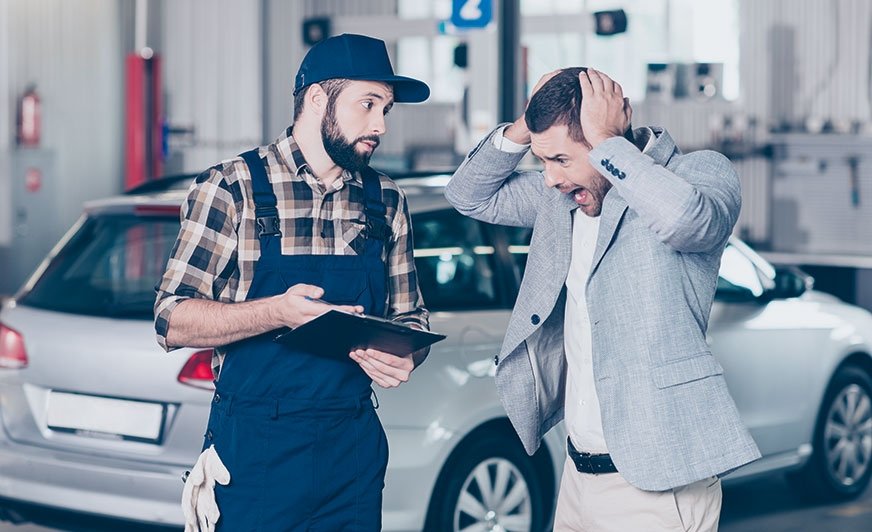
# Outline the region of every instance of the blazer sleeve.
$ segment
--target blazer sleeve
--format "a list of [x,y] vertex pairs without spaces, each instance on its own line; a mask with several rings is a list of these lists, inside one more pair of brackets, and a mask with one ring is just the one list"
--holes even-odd
[[589,153],[590,162],[616,189],[638,215],[663,242],[680,252],[710,252],[724,246],[729,237],[738,218],[741,206],[741,188],[737,173],[728,159],[722,154],[711,151],[701,151],[681,156],[679,160],[667,168],[658,164],[626,139],[616,136],[603,142]]
[[540,204],[544,195],[545,188],[540,172],[519,172],[515,169],[528,150],[512,153],[500,150],[493,145],[492,136],[505,124],[501,125],[482,139],[466,158],[456,171],[445,190],[445,195],[450,204],[462,214],[489,223],[523,227],[532,227]]

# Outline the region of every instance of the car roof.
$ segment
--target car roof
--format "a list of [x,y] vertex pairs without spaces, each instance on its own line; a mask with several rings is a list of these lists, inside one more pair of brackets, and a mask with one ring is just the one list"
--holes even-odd
[[[126,213],[142,209],[153,214],[172,214],[184,201],[195,175],[184,175],[171,176],[148,182],[121,195],[88,201],[84,206],[86,213],[93,214],[118,213]],[[452,175],[447,172],[428,172],[424,171],[392,177],[406,194],[410,210],[414,213],[430,212],[450,207],[442,191]]]

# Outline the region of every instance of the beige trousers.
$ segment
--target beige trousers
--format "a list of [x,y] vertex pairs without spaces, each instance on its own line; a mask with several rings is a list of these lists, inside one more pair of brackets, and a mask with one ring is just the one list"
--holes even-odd
[[598,475],[578,473],[572,460],[567,457],[559,491],[555,519],[554,532],[653,532],[666,531],[697,532],[717,532],[721,508],[722,496],[720,479],[713,477],[668,491],[656,492],[642,491],[626,482],[619,473],[602,474]]

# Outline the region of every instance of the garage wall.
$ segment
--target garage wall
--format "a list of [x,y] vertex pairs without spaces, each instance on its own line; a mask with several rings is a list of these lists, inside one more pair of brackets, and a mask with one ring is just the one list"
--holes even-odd
[[264,43],[265,111],[263,133],[263,141],[269,142],[276,138],[292,121],[293,98],[292,94],[294,78],[299,64],[302,60],[306,51],[301,36],[301,27],[305,12],[304,2],[288,2],[284,0],[264,0]]
[[810,117],[848,124],[852,121],[870,122],[870,55],[872,51],[872,3],[867,0],[742,0],[740,5],[742,104],[751,115],[761,117],[764,124],[800,124]]
[[304,13],[307,17],[322,16],[335,16],[340,15],[344,17],[365,16],[392,15],[397,13],[398,0],[304,0]]
[[[396,14],[398,0],[306,0],[289,2],[285,0],[188,0],[184,2],[163,2],[159,50],[165,61],[166,106],[171,127],[194,130],[190,135],[176,135],[171,138],[167,172],[196,172],[255,145],[271,142],[292,122],[292,90],[294,75],[308,48],[302,41],[302,23],[309,17],[391,16]],[[398,118],[398,129],[404,130],[405,120]],[[410,121],[420,119],[418,115],[408,117]]]
[[[35,83],[42,100],[42,148],[54,153],[57,218],[62,230],[80,214],[82,201],[115,193],[121,189],[122,149],[122,57],[117,3],[100,0],[36,0],[18,1],[0,0],[6,15],[0,33],[8,43],[8,83],[8,93],[0,93],[10,112],[29,83]],[[0,136],[0,147],[15,141],[11,137],[5,143]],[[13,123],[10,117],[3,125]],[[7,129],[2,135],[12,135]]]
[[191,135],[174,136],[171,140],[171,158],[167,165],[167,172],[199,171],[261,143],[263,132],[263,104],[261,13],[262,3],[256,0],[188,0],[184,2],[166,2],[161,14],[162,36],[161,51],[164,58],[167,118],[172,126],[191,129]]
[[0,0],[0,246],[8,245],[12,239],[11,190],[9,180],[9,161],[11,145],[11,139],[14,129],[13,111],[11,110],[12,102],[9,93],[9,73],[8,4],[8,0]]

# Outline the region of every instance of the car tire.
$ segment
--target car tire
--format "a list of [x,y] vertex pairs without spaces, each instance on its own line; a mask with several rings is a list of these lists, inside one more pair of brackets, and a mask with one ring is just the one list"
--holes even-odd
[[[542,460],[540,454],[549,452],[543,446],[534,457],[528,456],[513,430],[500,428],[475,432],[460,444],[443,467],[430,501],[425,528],[426,532],[457,532],[477,523],[488,525],[487,530],[499,524],[506,531],[543,531],[553,508],[553,473],[540,470],[544,464],[551,468],[550,459]],[[479,483],[484,483],[487,487],[483,491]],[[489,497],[489,503],[484,500]]]
[[818,501],[835,501],[852,499],[864,492],[872,475],[872,377],[861,368],[853,365],[847,365],[838,369],[828,387],[820,408],[814,434],[812,455],[803,469],[788,476],[791,482],[806,499]]

